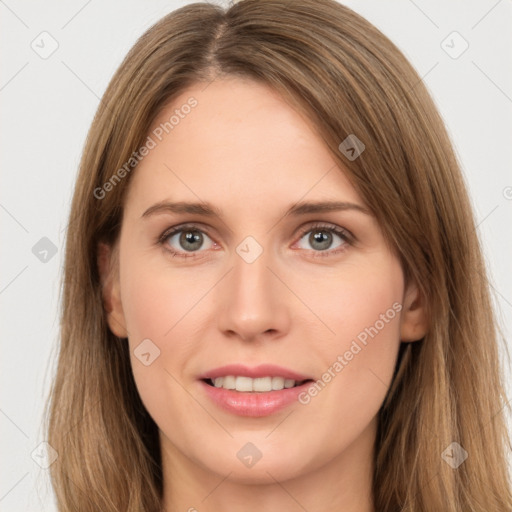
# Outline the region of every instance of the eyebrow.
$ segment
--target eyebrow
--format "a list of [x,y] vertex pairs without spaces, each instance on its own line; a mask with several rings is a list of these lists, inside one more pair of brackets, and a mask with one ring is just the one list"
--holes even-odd
[[[195,214],[210,217],[215,217],[223,218],[222,211],[209,203],[205,202],[177,202],[161,201],[148,208],[142,215],[141,218],[146,218],[153,215],[165,213],[188,214]],[[291,205],[283,217],[294,216],[316,213],[322,213],[336,211],[354,210],[367,215],[372,215],[370,211],[365,207],[359,204],[341,201],[317,201],[315,202],[301,202]]]

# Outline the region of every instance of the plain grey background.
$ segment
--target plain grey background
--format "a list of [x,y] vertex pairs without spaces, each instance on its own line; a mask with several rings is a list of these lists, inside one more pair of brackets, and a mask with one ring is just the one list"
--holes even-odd
[[[1,53],[0,100],[2,109],[0,214],[2,242],[0,285],[2,339],[0,420],[2,460],[0,487],[0,511],[56,511],[45,468],[40,467],[42,434],[41,413],[52,375],[59,321],[58,298],[67,217],[82,147],[99,100],[116,68],[138,36],[164,15],[190,2],[129,0],[122,2],[91,0],[51,1],[47,2],[0,0]],[[509,270],[512,259],[512,138],[512,4],[510,0],[443,0],[351,0],[342,2],[357,11],[383,31],[405,53],[430,90],[447,125],[468,184],[493,285],[496,308],[509,344],[512,327],[512,278]],[[509,383],[511,369],[506,368]]]

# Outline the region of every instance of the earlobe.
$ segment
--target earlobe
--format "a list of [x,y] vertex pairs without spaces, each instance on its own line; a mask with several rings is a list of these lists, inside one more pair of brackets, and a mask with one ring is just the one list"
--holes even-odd
[[410,283],[404,295],[403,305],[401,319],[401,323],[400,338],[402,342],[412,342],[420,340],[425,336],[428,330],[427,310],[424,298],[415,283]]
[[106,318],[110,329],[117,337],[124,338],[128,336],[120,294],[120,290],[118,266],[118,257],[117,246],[113,247],[101,241],[98,245],[97,256],[97,261],[101,284],[103,305],[106,312]]

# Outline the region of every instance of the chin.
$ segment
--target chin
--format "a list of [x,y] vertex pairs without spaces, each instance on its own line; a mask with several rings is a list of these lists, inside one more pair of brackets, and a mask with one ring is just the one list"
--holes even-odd
[[297,453],[286,456],[282,449],[272,446],[262,447],[259,453],[248,443],[241,444],[241,448],[237,448],[226,450],[223,454],[219,454],[212,460],[202,461],[202,465],[209,471],[216,473],[223,479],[228,475],[228,480],[242,484],[273,484],[277,481],[285,481],[302,475],[306,470],[303,456]]

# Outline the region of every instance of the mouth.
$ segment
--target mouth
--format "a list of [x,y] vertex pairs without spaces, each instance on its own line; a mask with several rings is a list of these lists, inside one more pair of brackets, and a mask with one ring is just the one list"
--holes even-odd
[[298,402],[300,395],[305,392],[314,380],[291,370],[273,365],[262,365],[252,368],[241,365],[230,365],[207,372],[199,377],[199,381],[202,391],[214,405],[226,412],[241,417],[262,417],[275,414]]
[[294,370],[273,364],[261,364],[257,366],[249,366],[241,364],[229,364],[208,371],[198,376],[198,381],[203,392],[214,405],[229,413],[239,416],[261,417],[271,415],[283,410],[297,402],[301,393],[305,392],[309,385],[314,382],[310,375],[301,374]]
[[202,379],[201,380],[211,387],[234,391],[242,393],[265,393],[298,387],[314,380],[310,379],[296,380],[278,376],[268,376],[253,378],[245,376],[235,375],[228,375]]

